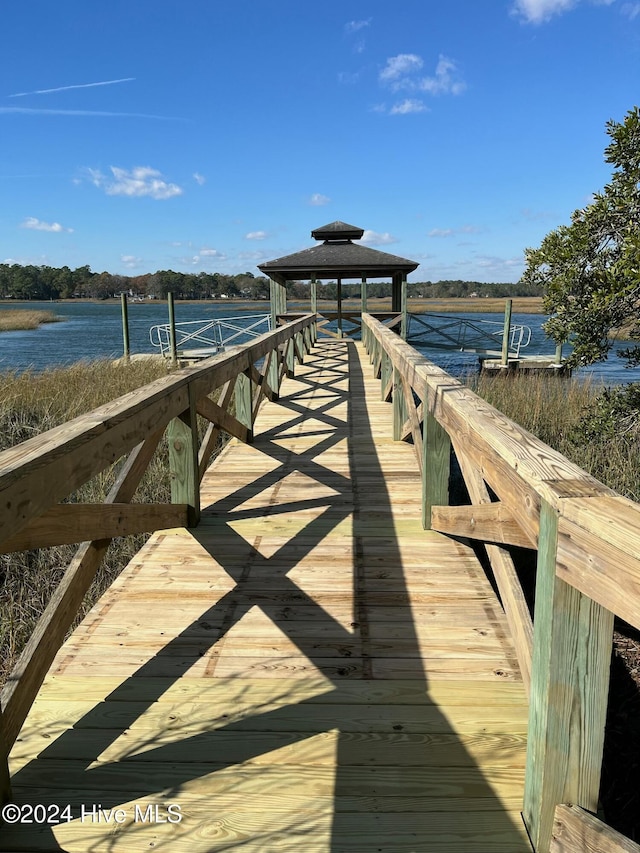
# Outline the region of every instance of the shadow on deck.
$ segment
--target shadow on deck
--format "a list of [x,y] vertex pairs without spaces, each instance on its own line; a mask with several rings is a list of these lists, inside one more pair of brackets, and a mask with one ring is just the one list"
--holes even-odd
[[203,518],[197,529],[156,533],[62,648],[11,756],[15,803],[70,804],[74,821],[53,827],[9,826],[0,845],[1,850],[132,851],[268,851],[508,853],[531,850],[520,816],[528,707],[502,611],[470,547],[420,525],[420,481],[409,445],[391,440],[390,410],[362,367],[362,348],[347,340],[319,344],[295,378],[284,383],[280,401],[262,407],[254,445],[231,442],[209,471],[202,484]]

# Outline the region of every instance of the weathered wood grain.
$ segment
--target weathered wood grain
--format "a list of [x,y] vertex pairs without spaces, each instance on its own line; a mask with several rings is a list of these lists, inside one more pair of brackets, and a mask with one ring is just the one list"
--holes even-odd
[[500,502],[467,506],[431,506],[431,528],[444,533],[481,540],[485,542],[504,544],[526,548],[532,547],[529,538],[525,535],[511,512]]
[[640,846],[609,827],[592,814],[577,806],[564,804],[556,806],[550,853],[640,853]]
[[17,535],[3,541],[0,545],[0,553],[8,553],[16,551],[50,547],[56,545],[107,539],[163,529],[188,526],[188,504],[139,504],[119,503],[115,504],[60,504],[48,510],[40,517],[30,522]]

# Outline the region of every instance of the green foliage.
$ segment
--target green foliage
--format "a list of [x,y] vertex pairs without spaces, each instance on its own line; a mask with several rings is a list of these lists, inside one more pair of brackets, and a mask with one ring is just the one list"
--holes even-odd
[[[629,338],[640,337],[640,142],[640,109],[634,106],[622,123],[608,121],[606,130],[612,141],[605,150],[605,161],[614,167],[612,178],[602,191],[595,194],[590,204],[572,214],[570,225],[562,226],[546,235],[539,249],[526,249],[527,266],[522,282],[544,286],[545,292],[544,309],[553,315],[545,326],[546,333],[558,343],[571,339],[575,347],[569,361],[574,365],[582,365],[605,359],[612,345],[612,330],[623,328]],[[632,366],[640,363],[640,348],[634,346],[620,353]]]
[[172,291],[177,299],[203,299],[227,297],[265,299],[269,298],[269,281],[264,277],[256,277],[250,272],[233,275],[201,273],[180,273],[169,270],[162,270],[134,277],[111,274],[107,272],[93,273],[88,265],[72,270],[65,266],[59,269],[46,266],[23,266],[16,264],[0,264],[0,298],[11,298],[19,300],[46,300],[79,297],[97,299],[108,299],[126,292],[142,297],[166,299],[168,292]]
[[579,446],[584,443],[605,442],[614,439],[637,447],[637,442],[640,435],[640,383],[633,383],[628,385],[606,388],[590,402],[584,411],[579,422],[570,430],[569,439],[572,444]]

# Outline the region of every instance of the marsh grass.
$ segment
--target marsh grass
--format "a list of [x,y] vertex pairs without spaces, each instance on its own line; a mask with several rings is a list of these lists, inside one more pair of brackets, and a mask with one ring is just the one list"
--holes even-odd
[[[104,361],[89,362],[38,373],[0,373],[0,451],[20,443],[167,374],[165,363],[149,359],[137,361],[127,365]],[[77,545],[0,555],[0,684],[7,677],[76,551]],[[143,535],[117,539],[113,541],[88,593],[76,624],[132,558],[148,537]],[[170,486],[167,445],[162,441],[133,499],[138,502],[170,502]],[[68,499],[80,502],[103,502],[124,459],[83,486]]]
[[0,310],[0,332],[7,331],[21,331],[37,329],[42,324],[60,321],[64,319],[51,311],[37,310],[9,309],[11,310]]
[[606,485],[632,500],[640,502],[640,456],[637,451],[639,434],[637,414],[621,418],[618,426],[610,429],[597,429],[597,412],[607,394],[603,385],[588,381],[541,375],[524,375],[490,376],[481,374],[467,378],[467,383],[478,395]]

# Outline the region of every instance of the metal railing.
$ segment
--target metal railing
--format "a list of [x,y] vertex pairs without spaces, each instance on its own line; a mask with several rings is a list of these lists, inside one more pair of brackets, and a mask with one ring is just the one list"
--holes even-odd
[[[261,314],[205,320],[198,320],[175,323],[175,343],[179,356],[206,357],[225,351],[230,345],[243,344],[271,330],[271,318],[269,314]],[[171,334],[171,323],[151,326],[149,334],[151,345],[160,349],[162,356],[170,356],[172,347]]]
[[[504,334],[504,323],[479,319],[470,319],[434,313],[409,314],[408,341],[413,344],[417,343],[439,349],[455,350],[499,357],[502,353]],[[531,339],[531,329],[526,325],[516,323],[509,325],[508,348],[508,358],[519,359],[520,350],[528,346]],[[416,326],[422,327],[416,331]]]

